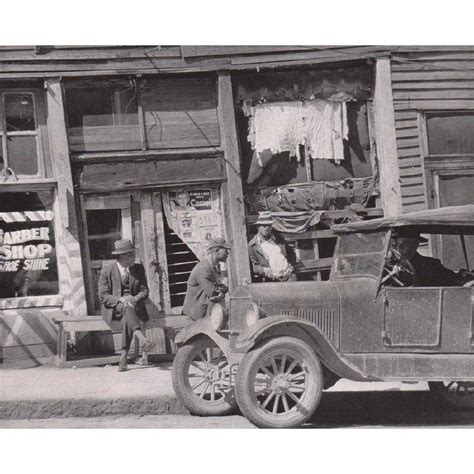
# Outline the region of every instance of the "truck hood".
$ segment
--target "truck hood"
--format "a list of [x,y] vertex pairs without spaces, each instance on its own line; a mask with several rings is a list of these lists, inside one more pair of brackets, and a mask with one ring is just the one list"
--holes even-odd
[[253,302],[260,306],[267,315],[279,315],[298,316],[308,311],[316,311],[322,309],[331,309],[339,311],[339,303],[340,299],[339,292],[340,282],[325,281],[321,282],[311,281],[303,281],[305,282],[275,283],[260,283],[248,285],[245,289],[248,291]]

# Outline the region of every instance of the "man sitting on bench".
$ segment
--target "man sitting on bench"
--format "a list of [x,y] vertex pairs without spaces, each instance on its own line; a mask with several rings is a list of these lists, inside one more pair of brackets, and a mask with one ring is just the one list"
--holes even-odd
[[100,273],[98,288],[98,293],[102,308],[102,317],[109,324],[114,320],[122,320],[122,333],[121,354],[119,366],[119,372],[127,371],[127,358],[133,336],[136,335],[142,345],[143,352],[148,352],[150,345],[141,329],[141,322],[146,322],[149,318],[145,306],[145,301],[149,293],[143,265],[135,264],[135,249],[129,239],[115,241],[115,250],[111,253],[116,256],[116,262],[105,266]]

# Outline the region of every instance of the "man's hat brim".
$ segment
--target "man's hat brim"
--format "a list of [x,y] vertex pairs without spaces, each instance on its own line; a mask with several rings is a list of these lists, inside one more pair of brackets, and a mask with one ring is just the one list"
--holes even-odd
[[112,255],[118,255],[128,253],[133,251],[137,249],[135,247],[131,247],[131,248],[120,250],[116,250],[111,252]]

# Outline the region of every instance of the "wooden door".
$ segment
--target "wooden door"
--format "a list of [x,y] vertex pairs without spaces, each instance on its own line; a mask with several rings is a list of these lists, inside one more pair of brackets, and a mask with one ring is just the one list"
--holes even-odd
[[131,195],[127,193],[106,195],[87,195],[82,197],[82,212],[84,236],[83,248],[85,256],[85,271],[89,311],[93,314],[100,314],[101,309],[97,290],[99,274],[104,264],[114,260],[112,253],[115,241],[121,239],[129,239],[133,241],[133,231],[131,215]]

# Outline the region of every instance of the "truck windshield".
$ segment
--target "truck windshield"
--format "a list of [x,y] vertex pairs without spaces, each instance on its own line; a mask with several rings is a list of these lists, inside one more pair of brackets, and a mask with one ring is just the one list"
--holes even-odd
[[335,259],[330,279],[335,280],[341,278],[360,276],[361,277],[370,277],[379,278],[383,269],[385,257],[385,251],[388,235],[388,231],[380,231],[368,233],[358,233],[344,234],[340,236],[335,255]]
[[377,232],[369,232],[344,234],[340,236],[337,254],[341,255],[354,255],[378,252],[384,252],[388,231],[379,231]]

